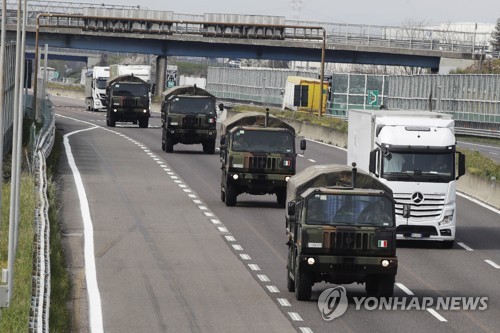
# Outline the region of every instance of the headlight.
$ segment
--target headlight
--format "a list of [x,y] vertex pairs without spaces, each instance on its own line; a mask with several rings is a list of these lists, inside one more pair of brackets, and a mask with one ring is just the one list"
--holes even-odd
[[143,112],[143,113],[147,113],[148,110],[144,109]]
[[390,262],[388,261],[390,260],[383,260],[382,259],[381,264],[383,267],[388,267]]
[[115,112],[117,112],[117,109],[112,110]]
[[311,257],[310,259],[309,257],[307,261],[309,265],[314,265],[315,261],[315,259]]
[[239,178],[238,174],[235,174],[232,176],[234,180],[237,180]]
[[439,222],[439,225],[442,226],[447,225],[452,223],[454,214],[454,210],[450,210],[452,211],[446,211],[444,215],[445,215],[443,220]]
[[285,179],[286,182],[288,182],[290,178],[290,176],[286,176]]

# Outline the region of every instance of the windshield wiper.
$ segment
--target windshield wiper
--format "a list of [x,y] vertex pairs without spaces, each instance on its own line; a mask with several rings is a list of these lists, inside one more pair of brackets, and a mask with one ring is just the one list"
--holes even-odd
[[409,174],[405,172],[388,172],[384,173],[384,176],[387,177],[389,177],[404,178],[409,179],[413,177]]

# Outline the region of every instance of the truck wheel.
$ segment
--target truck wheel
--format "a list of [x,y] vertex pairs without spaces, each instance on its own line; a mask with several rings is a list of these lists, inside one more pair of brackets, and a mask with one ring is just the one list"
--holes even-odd
[[453,240],[449,241],[442,241],[442,244],[441,245],[443,249],[452,249],[454,247],[455,241]]
[[295,278],[295,295],[297,300],[302,301],[306,301],[310,300],[312,293],[312,287],[313,283],[312,279],[311,274],[306,272],[301,272],[297,264]]
[[375,278],[368,278],[365,282],[365,290],[368,295],[377,295],[378,293],[378,280]]
[[227,185],[226,192],[226,196],[225,200],[226,206],[235,206],[237,202],[237,195],[235,190],[233,186],[229,185]]
[[166,150],[166,146],[164,141],[163,140],[162,138],[162,150],[165,151]]
[[148,128],[149,119],[147,118],[142,118],[140,119],[139,120],[139,127],[142,128]]
[[291,268],[291,264],[293,259],[292,254],[291,247],[289,250],[287,266],[286,268],[287,274],[287,288],[289,292],[295,292],[295,282],[292,278],[291,275],[293,274],[290,268]]
[[224,202],[226,201],[226,197],[225,193],[222,188],[221,186],[221,201]]
[[395,276],[380,276],[378,279],[378,289],[377,296],[380,297],[391,297],[393,296],[395,280]]
[[211,141],[206,141],[202,143],[203,147],[203,149],[204,153],[209,154],[214,154],[215,150],[215,140],[209,140]]
[[279,206],[284,208],[286,203],[286,191],[284,190],[279,190],[276,194],[277,198],[277,202]]
[[168,154],[169,153],[173,152],[173,145],[174,147],[173,141],[172,139],[167,137],[166,139],[165,150]]
[[116,125],[116,121],[113,116],[111,116],[109,117],[108,126],[111,127],[115,127]]

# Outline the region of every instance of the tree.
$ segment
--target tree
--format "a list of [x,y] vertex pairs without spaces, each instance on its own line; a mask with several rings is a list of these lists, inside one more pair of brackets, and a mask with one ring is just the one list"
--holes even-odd
[[494,31],[492,33],[492,39],[491,43],[495,51],[500,51],[500,18],[498,18],[497,21]]

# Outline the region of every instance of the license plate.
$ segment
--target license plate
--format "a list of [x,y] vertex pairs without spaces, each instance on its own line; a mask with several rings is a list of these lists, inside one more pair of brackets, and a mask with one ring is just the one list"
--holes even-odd
[[412,238],[421,238],[424,236],[420,233],[413,233],[409,236]]

